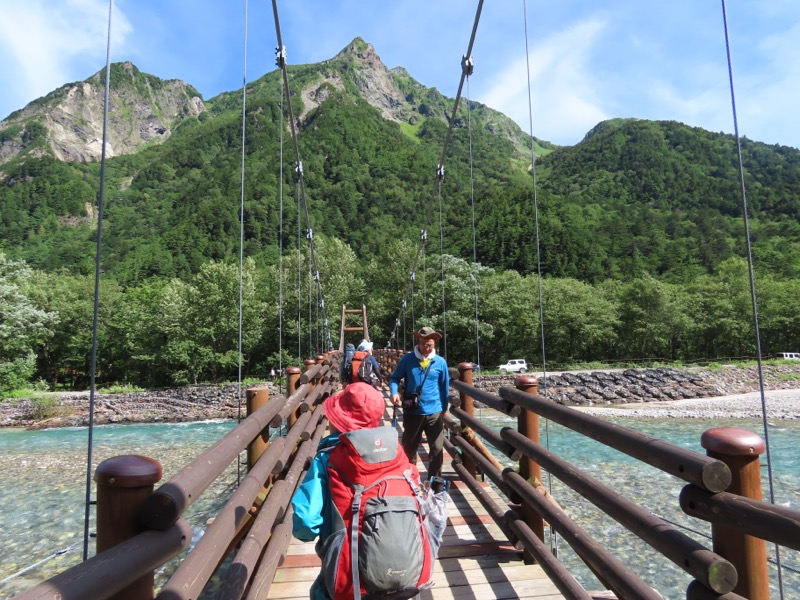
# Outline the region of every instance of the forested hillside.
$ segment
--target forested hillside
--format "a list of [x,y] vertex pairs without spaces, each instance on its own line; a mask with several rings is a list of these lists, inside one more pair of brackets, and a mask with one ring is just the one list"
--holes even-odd
[[[242,186],[242,97],[236,90],[206,101],[198,115],[183,115],[166,140],[107,160],[102,239],[103,303],[101,368],[105,379],[159,384],[231,377],[237,363],[238,281],[240,202],[244,203],[246,370],[255,375],[319,350],[321,313],[311,298],[306,230],[311,227],[319,246],[317,259],[330,329],[337,338],[341,305],[368,305],[372,337],[382,346],[401,313],[406,336],[419,321],[443,326],[442,272],[445,280],[449,358],[478,360],[492,364],[513,356],[540,357],[535,205],[538,216],[548,358],[556,363],[616,359],[689,359],[747,355],[753,353],[738,164],[733,138],[672,122],[616,120],[598,124],[579,145],[558,148],[536,139],[537,162],[532,170],[524,134],[502,115],[476,103],[461,106],[439,190],[435,175],[453,101],[417,83],[404,70],[382,71],[370,47],[358,39],[331,61],[289,68],[310,221],[298,207],[294,153],[277,71],[249,85],[245,117],[244,182]],[[95,256],[100,165],[26,154],[5,163],[0,178],[0,278],[7,301],[1,311],[8,329],[0,350],[0,383],[41,377],[51,385],[69,373],[86,374],[86,330]],[[742,146],[757,274],[763,293],[766,352],[800,349],[800,318],[793,313],[799,274],[800,150],[743,139]],[[406,312],[400,309],[426,216],[428,237]],[[283,296],[283,356],[278,358],[277,296]],[[475,332],[475,290],[479,291],[480,337]],[[377,86],[386,92],[377,100],[364,92]],[[473,197],[477,264],[473,266]]]

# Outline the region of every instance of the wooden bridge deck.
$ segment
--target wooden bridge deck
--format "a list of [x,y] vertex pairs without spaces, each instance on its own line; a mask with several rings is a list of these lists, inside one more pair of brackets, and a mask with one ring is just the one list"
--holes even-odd
[[[434,578],[434,586],[420,595],[421,600],[434,599],[482,600],[487,598],[552,600],[564,598],[538,565],[523,564],[521,554],[507,539],[473,494],[453,471],[449,471],[446,459],[443,476],[451,482],[448,523],[438,557]],[[314,552],[314,542],[303,542],[293,539],[283,563],[277,570],[268,598],[277,599],[308,598],[310,586],[319,573],[320,560]],[[484,483],[493,499],[502,506],[505,502],[488,484]],[[425,468],[421,461],[418,465],[422,473]]]

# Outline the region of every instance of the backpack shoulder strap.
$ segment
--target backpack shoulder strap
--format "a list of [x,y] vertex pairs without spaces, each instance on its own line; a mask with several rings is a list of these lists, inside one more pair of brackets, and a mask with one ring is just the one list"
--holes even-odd
[[364,488],[360,484],[353,487],[354,495],[351,509],[353,514],[353,518],[351,524],[350,538],[351,564],[351,570],[354,589],[354,600],[361,600],[359,566],[358,554],[359,548],[359,540],[361,501],[362,493]]

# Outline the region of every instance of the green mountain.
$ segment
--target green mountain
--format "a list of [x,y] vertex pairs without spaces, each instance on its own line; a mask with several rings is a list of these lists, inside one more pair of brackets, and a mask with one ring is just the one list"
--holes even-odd
[[[426,223],[430,239],[438,238],[440,194],[444,252],[472,258],[472,202],[474,197],[478,262],[527,273],[537,270],[535,202],[538,206],[542,264],[546,274],[591,282],[649,274],[677,282],[711,271],[724,260],[744,253],[738,171],[733,138],[672,122],[617,120],[600,123],[577,146],[560,147],[534,138],[536,193],[532,184],[529,137],[507,117],[477,102],[461,103],[440,188],[435,173],[453,103],[434,88],[423,87],[402,68],[387,70],[372,46],[358,38],[336,56],[319,64],[289,66],[289,85],[304,174],[304,192],[313,231],[343,240],[362,258],[377,254],[391,239],[417,240]],[[244,195],[242,199],[242,90],[204,100],[186,83],[160,81],[125,62],[112,67],[112,108],[104,203],[103,262],[105,271],[122,283],[139,282],[153,276],[189,276],[208,260],[236,257],[239,246],[239,208],[243,200],[245,252],[260,264],[274,263],[280,248],[292,248],[307,225],[301,208],[299,228],[294,153],[280,74],[275,70],[247,86]],[[97,157],[98,93],[102,99],[104,71],[84,82],[63,87],[0,122],[0,251],[40,269],[88,273],[93,270],[99,179]],[[800,150],[742,140],[756,257],[774,273],[788,278],[800,274],[797,185],[800,178]],[[55,133],[72,132],[67,140]]]

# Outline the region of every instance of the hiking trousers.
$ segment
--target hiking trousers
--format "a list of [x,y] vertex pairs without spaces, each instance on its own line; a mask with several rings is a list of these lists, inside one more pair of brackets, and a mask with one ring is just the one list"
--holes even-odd
[[429,447],[428,478],[435,476],[440,476],[443,464],[444,430],[443,420],[441,411],[428,415],[422,415],[403,413],[403,425],[402,446],[411,463],[416,463],[417,457],[417,451],[424,431]]

